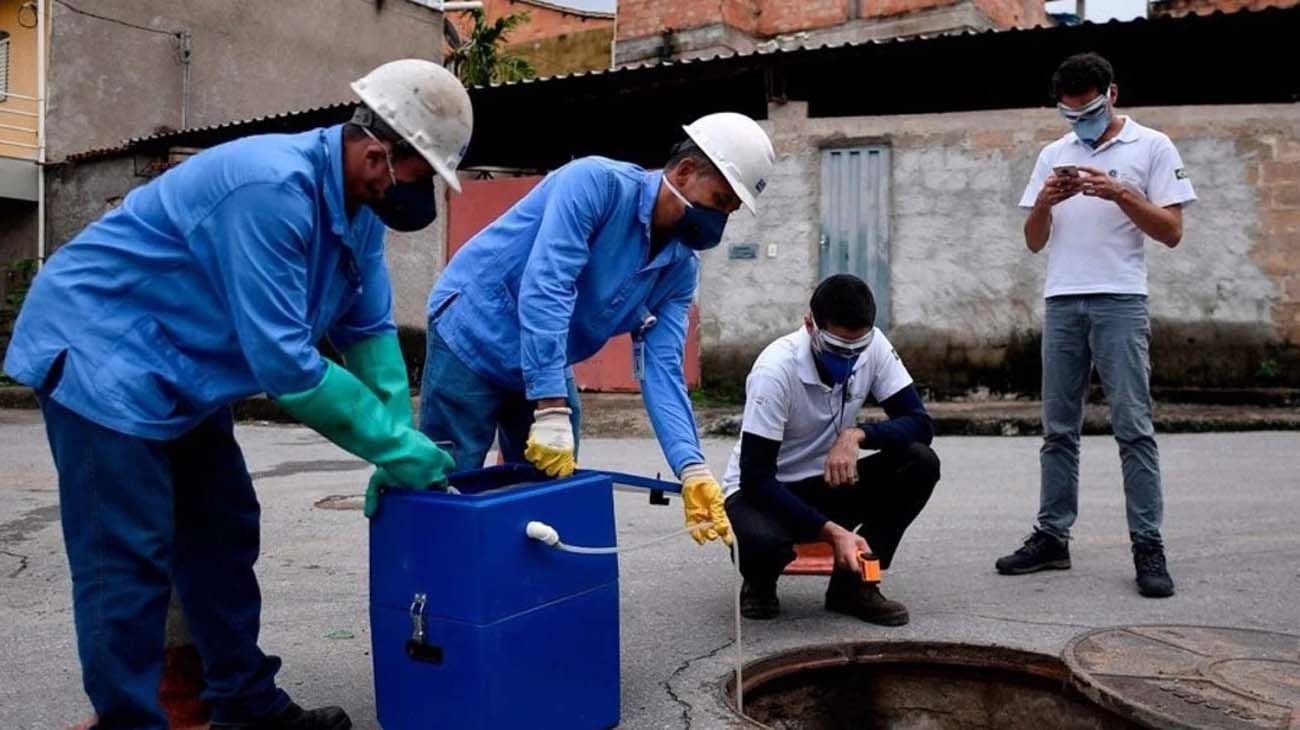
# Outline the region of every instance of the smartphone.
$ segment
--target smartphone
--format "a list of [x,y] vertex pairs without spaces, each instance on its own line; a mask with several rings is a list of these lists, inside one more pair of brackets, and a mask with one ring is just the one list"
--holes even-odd
[[1079,177],[1079,170],[1077,165],[1069,164],[1063,164],[1061,165],[1054,165],[1053,170],[1054,174],[1061,177],[1066,177],[1075,178]]

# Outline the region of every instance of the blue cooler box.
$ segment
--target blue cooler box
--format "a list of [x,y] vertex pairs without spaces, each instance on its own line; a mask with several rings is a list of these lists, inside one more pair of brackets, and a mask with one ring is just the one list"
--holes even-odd
[[384,730],[495,730],[511,728],[584,730],[617,726],[620,708],[617,562],[615,555],[573,555],[525,537],[525,525],[534,519],[554,526],[567,543],[606,547],[616,543],[610,478],[592,473],[559,480],[547,480],[529,467],[505,466],[451,476],[459,495],[431,491],[389,490],[381,496],[379,512],[370,527],[370,585],[372,649],[378,719]]

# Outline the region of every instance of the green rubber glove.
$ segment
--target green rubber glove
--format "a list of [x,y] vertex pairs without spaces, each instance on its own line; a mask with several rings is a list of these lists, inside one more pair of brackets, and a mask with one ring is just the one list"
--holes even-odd
[[[355,375],[374,393],[384,405],[386,411],[396,423],[409,426],[413,425],[409,384],[406,366],[396,334],[389,334],[363,340],[342,352],[346,368]],[[371,519],[377,511],[379,490],[383,488],[403,486],[381,467],[376,470],[370,478],[364,501],[364,515]]]
[[413,426],[409,381],[405,363],[396,333],[366,339],[357,343],[342,352],[346,368],[373,392],[384,405],[387,413],[400,425]]
[[356,376],[337,364],[327,361],[327,372],[319,385],[307,391],[282,396],[277,400],[288,412],[341,447],[379,467],[397,484],[416,489],[427,489],[430,485],[443,482],[454,463],[450,456],[407,422],[400,423],[390,415],[381,399]]

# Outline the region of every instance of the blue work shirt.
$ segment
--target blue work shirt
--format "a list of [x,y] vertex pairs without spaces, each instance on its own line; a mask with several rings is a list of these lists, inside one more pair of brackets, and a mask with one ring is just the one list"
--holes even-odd
[[[649,260],[652,214],[663,174],[597,156],[573,161],[550,174],[501,217],[473,238],[455,255],[431,293],[428,309],[431,323],[457,356],[478,375],[533,400],[565,397],[567,368],[594,355],[612,336],[638,332],[641,387],[649,416],[668,462],[678,474],[685,465],[704,462],[684,378],[683,362],[689,310],[698,283],[698,255],[675,239]],[[641,330],[650,314],[658,321],[652,326]]]
[[[121,432],[149,439],[174,439],[226,404],[262,392],[275,396],[309,390],[321,382],[326,366],[315,345],[325,336],[339,349],[373,336],[393,332],[391,287],[384,259],[384,226],[368,208],[360,207],[349,217],[345,207],[342,170],[342,125],[295,134],[248,137],[206,150],[128,194],[122,203],[59,249],[37,275],[19,317],[5,362],[6,372],[89,420]],[[62,378],[48,384],[50,371],[63,357]]]

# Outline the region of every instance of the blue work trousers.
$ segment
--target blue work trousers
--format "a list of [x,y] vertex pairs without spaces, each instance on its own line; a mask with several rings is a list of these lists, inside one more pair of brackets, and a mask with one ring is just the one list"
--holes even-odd
[[[426,360],[421,382],[419,427],[430,439],[447,448],[455,461],[457,472],[481,468],[496,436],[498,441],[505,463],[527,463],[524,454],[528,434],[534,419],[535,403],[526,399],[522,393],[503,388],[477,374],[459,359],[438,333],[431,318],[428,330]],[[581,422],[581,403],[571,368],[566,378],[576,454]]]
[[1129,534],[1134,545],[1160,546],[1163,505],[1158,451],[1153,424],[1149,352],[1150,328],[1146,296],[1097,294],[1048,297],[1043,328],[1042,419],[1045,438],[1040,452],[1041,484],[1038,529],[1060,539],[1067,539],[1077,515],[1080,436],[1091,370],[1096,367],[1109,405],[1111,425],[1120,452]]
[[87,420],[45,396],[41,400],[48,437],[58,473],[62,527],[72,578],[75,626],[84,686],[103,730],[122,728],[166,730],[167,721],[158,699],[164,652],[164,627],[173,584],[204,666],[205,694],[214,721],[233,722],[254,719],[283,710],[290,698],[273,681],[281,662],[258,649],[261,596],[253,568],[258,555],[260,510],[240,448],[234,439],[231,412],[225,409],[173,441],[154,441],[123,434]]

